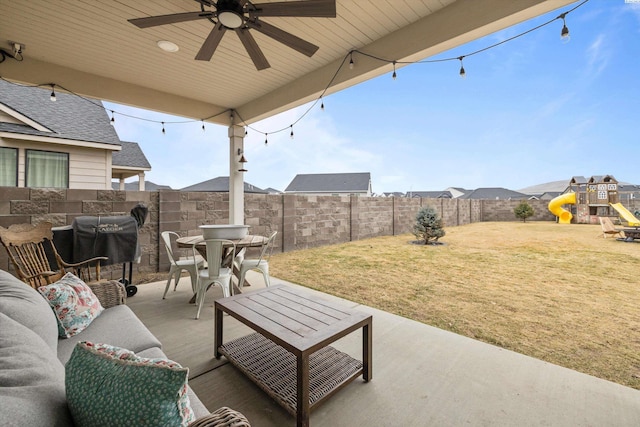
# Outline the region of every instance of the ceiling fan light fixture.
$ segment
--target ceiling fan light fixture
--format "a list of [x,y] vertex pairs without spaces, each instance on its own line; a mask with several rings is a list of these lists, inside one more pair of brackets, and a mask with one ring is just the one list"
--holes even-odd
[[157,46],[164,51],[169,52],[176,52],[180,49],[179,48],[175,43],[168,41],[164,40],[161,40],[157,41]]
[[218,19],[223,26],[229,29],[235,29],[239,28],[243,25],[244,21],[242,14],[232,10],[223,11],[218,13]]

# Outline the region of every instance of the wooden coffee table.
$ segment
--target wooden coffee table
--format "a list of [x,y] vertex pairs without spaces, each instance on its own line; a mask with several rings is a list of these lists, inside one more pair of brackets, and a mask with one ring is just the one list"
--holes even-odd
[[[298,426],[309,426],[310,411],[361,374],[365,382],[372,380],[372,316],[367,314],[320,299],[309,293],[284,286],[273,286],[264,289],[216,300],[215,305],[215,356],[218,360],[223,355],[233,364],[296,418]],[[330,346],[334,341],[362,327],[362,362]],[[257,332],[223,344],[223,316],[225,312]]]

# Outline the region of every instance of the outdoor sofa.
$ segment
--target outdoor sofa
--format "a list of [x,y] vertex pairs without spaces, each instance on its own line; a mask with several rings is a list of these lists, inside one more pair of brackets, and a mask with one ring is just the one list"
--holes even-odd
[[[65,387],[65,374],[69,382],[71,360],[80,351],[74,351],[79,341],[108,344],[128,350],[143,358],[166,360],[158,339],[149,331],[124,302],[126,295],[124,287],[117,282],[107,282],[91,288],[100,301],[104,309],[85,329],[69,338],[59,338],[58,321],[52,307],[39,291],[32,288],[5,271],[0,270],[0,405],[1,411],[0,426],[71,426],[81,424],[71,408],[70,386]],[[247,420],[238,412],[225,408],[210,413],[191,389],[187,387],[185,368],[182,373],[191,411],[190,426],[249,426]],[[137,410],[147,409],[147,399],[152,392],[144,382],[130,403],[109,408],[114,419],[105,420],[105,425],[117,425],[118,415],[130,406]],[[85,392],[80,400],[82,405],[101,403],[91,401],[91,393]],[[92,383],[84,379],[83,386]],[[101,391],[103,385],[99,383],[97,391]]]

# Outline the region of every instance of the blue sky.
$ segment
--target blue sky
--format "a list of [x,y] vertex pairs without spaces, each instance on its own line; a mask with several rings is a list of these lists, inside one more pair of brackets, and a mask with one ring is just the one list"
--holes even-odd
[[[293,127],[295,136],[291,139],[288,131],[270,135],[266,147],[264,133],[287,127],[301,116],[310,106],[303,106],[251,125],[245,143],[246,181],[259,187],[284,190],[297,173],[371,172],[373,192],[442,190],[448,187],[503,187],[515,190],[550,181],[567,180],[576,175],[613,175],[620,181],[640,184],[640,85],[638,81],[640,50],[640,3],[627,3],[623,0],[592,0],[566,17],[571,39],[566,44],[560,40],[561,20],[507,43],[464,59],[466,78],[459,77],[459,61],[407,65],[397,70],[397,79],[393,80],[390,73],[324,98],[324,112],[317,106]],[[229,173],[227,127],[207,123],[204,133],[200,123],[167,125],[163,136],[160,124],[116,115],[116,129],[121,140],[138,142],[153,167],[145,179],[177,189]],[[459,57],[506,39],[554,18],[570,6],[491,35],[429,59]],[[180,118],[108,103],[106,108],[142,118],[169,122]]]

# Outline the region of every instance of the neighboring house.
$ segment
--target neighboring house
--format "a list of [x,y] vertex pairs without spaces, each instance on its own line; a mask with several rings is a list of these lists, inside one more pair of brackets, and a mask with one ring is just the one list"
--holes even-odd
[[[118,178],[120,183],[113,183],[118,186],[113,188],[120,190],[135,190],[142,191],[147,190],[151,191],[156,190],[158,186],[154,189],[149,186],[153,183],[144,180],[145,172],[151,171],[151,166],[137,143],[131,142],[121,141],[121,150],[113,152],[112,161],[112,178]],[[137,175],[139,178],[136,184],[130,183],[125,184],[125,179]]]
[[269,194],[282,194],[282,191],[269,187],[265,189],[264,190]]
[[449,192],[453,198],[458,198],[463,196],[471,191],[473,191],[458,187],[450,187],[444,190]]
[[[144,190],[139,190],[139,181],[134,181],[129,183],[125,183],[124,191],[151,191],[168,190],[172,190],[171,186],[164,185],[160,185],[148,180],[144,181]],[[120,183],[116,182],[112,182],[112,188],[115,190],[121,190]]]
[[443,198],[452,199],[452,194],[448,191],[411,191],[409,197],[416,198]]
[[[17,85],[0,79],[0,186],[42,188],[99,189],[111,189],[113,160],[113,153],[121,151],[122,145],[101,103],[65,93],[55,93],[55,101],[52,103],[52,89]],[[151,169],[145,158],[145,165],[123,164],[129,171],[136,168],[135,173],[143,178],[144,171]],[[115,167],[119,174],[125,173],[124,169]]]
[[491,187],[487,188],[479,188],[472,191],[459,198],[462,199],[474,199],[497,200],[510,200],[527,199],[528,195],[518,192],[500,187]]
[[[222,176],[209,180],[205,181],[180,189],[180,191],[201,192],[229,192],[229,177]],[[268,192],[244,181],[244,192],[247,193],[267,194]]]
[[405,197],[405,194],[401,192],[384,192],[379,196],[382,197]]
[[[561,194],[566,190],[569,185],[569,180],[558,180],[535,185],[521,189],[517,190],[519,192],[524,194],[531,195],[541,196],[547,193],[556,193]],[[586,179],[582,178],[586,184]]]
[[371,177],[368,171],[363,173],[339,173],[317,174],[298,174],[287,187],[284,192],[287,193],[313,195],[349,195],[372,196],[371,183]]

